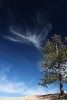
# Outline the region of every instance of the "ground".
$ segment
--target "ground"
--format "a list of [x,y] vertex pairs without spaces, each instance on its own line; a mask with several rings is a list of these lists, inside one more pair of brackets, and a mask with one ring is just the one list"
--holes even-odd
[[[45,95],[33,96],[29,96],[16,98],[0,98],[0,100],[67,100],[67,93],[66,95],[65,93],[64,97],[59,98],[59,95],[57,94],[51,94],[49,95]],[[65,97],[66,99],[64,99]]]

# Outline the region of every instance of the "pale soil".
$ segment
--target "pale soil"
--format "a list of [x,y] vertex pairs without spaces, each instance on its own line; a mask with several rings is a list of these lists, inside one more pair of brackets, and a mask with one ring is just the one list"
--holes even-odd
[[[46,95],[34,96],[21,97],[15,98],[0,98],[0,100],[67,100],[67,99],[58,99],[58,95],[56,94],[52,94],[54,95]],[[67,95],[67,94],[66,93],[66,95]]]
[[14,98],[0,98],[0,100],[51,100],[46,98],[35,96],[28,96],[30,97],[26,97]]
[[49,99],[44,99],[33,96],[29,97],[25,97],[19,98],[0,98],[0,100],[51,100]]

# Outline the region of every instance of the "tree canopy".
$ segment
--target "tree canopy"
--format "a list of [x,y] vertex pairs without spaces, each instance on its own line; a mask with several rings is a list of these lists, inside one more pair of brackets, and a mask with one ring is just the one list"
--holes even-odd
[[[63,83],[67,83],[67,46],[64,40],[64,42],[63,43],[61,36],[61,35],[54,34],[51,38],[52,39],[48,39],[42,49],[43,56],[43,60],[41,61],[42,71],[44,75],[43,80],[42,78],[40,84],[43,86],[48,86],[48,84],[55,83],[56,82],[60,84],[60,92],[64,92],[63,91],[62,87],[63,89]],[[65,39],[66,41],[67,40],[66,37]]]

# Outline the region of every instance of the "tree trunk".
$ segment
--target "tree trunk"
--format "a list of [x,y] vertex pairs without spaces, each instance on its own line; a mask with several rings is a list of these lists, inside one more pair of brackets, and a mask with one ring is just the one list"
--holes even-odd
[[59,82],[60,86],[60,95],[61,97],[64,93],[63,85],[62,80],[62,76],[63,75],[59,74],[59,78],[60,84]]
[[61,97],[64,93],[63,86],[62,82],[60,82],[60,95]]

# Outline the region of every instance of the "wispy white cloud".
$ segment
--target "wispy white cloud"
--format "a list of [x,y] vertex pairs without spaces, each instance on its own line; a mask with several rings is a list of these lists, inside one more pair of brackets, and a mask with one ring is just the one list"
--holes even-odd
[[[35,18],[32,17],[32,21],[34,22],[35,32],[33,35],[31,30],[29,33],[29,31],[23,34],[24,33],[21,33],[14,29],[14,28],[15,27],[11,28],[10,32],[11,30],[11,34],[12,32],[15,36],[14,37],[9,35],[10,36],[4,36],[6,40],[7,39],[14,42],[29,43],[27,44],[32,43],[35,47],[40,48],[42,44],[42,41],[45,40],[46,37],[52,28],[52,25],[51,24],[46,22],[45,19],[45,18],[41,13],[37,11],[35,16],[37,17]],[[2,3],[1,1],[0,3],[0,7],[7,13],[13,23],[15,19],[14,20],[14,16],[11,11],[10,6],[8,10],[8,4],[6,9]],[[27,35],[24,35],[25,34]]]
[[5,38],[10,40],[14,42],[23,42],[21,40],[17,39],[14,38],[9,36],[5,36]]
[[40,47],[40,43],[41,43],[39,35],[38,36],[34,33],[33,35],[31,32],[27,32],[26,35],[20,34],[20,33],[16,31],[11,28],[11,32],[17,36],[19,37],[18,42],[21,41],[23,43],[30,43],[34,44],[38,49]]
[[30,16],[32,17],[32,20],[34,24],[34,26],[32,30],[30,30],[31,27],[30,26],[29,30],[28,29],[27,31],[28,27],[24,27],[26,28],[25,31],[21,32],[16,30],[20,29],[15,27],[17,26],[14,27],[12,25],[10,29],[11,35],[12,36],[8,35],[10,36],[4,36],[5,38],[11,41],[16,42],[24,43],[29,44],[33,44],[36,48],[40,49],[41,45],[42,47],[43,40],[44,42],[48,34],[52,28],[52,25],[50,23],[46,22],[45,18],[41,13],[37,12],[36,11],[36,16],[34,17]]
[[[11,31],[10,29],[11,32],[14,36],[15,37],[11,36],[5,36],[5,38],[14,42],[18,42],[30,44],[31,42],[35,47],[40,48],[42,44],[43,40],[45,40],[47,35],[48,35],[48,34],[52,27],[51,24],[48,24],[37,34],[36,30],[35,33],[34,33],[30,31],[25,32],[25,36],[23,33],[18,32],[18,31],[11,27]],[[32,35],[32,33],[33,33],[33,34]]]

